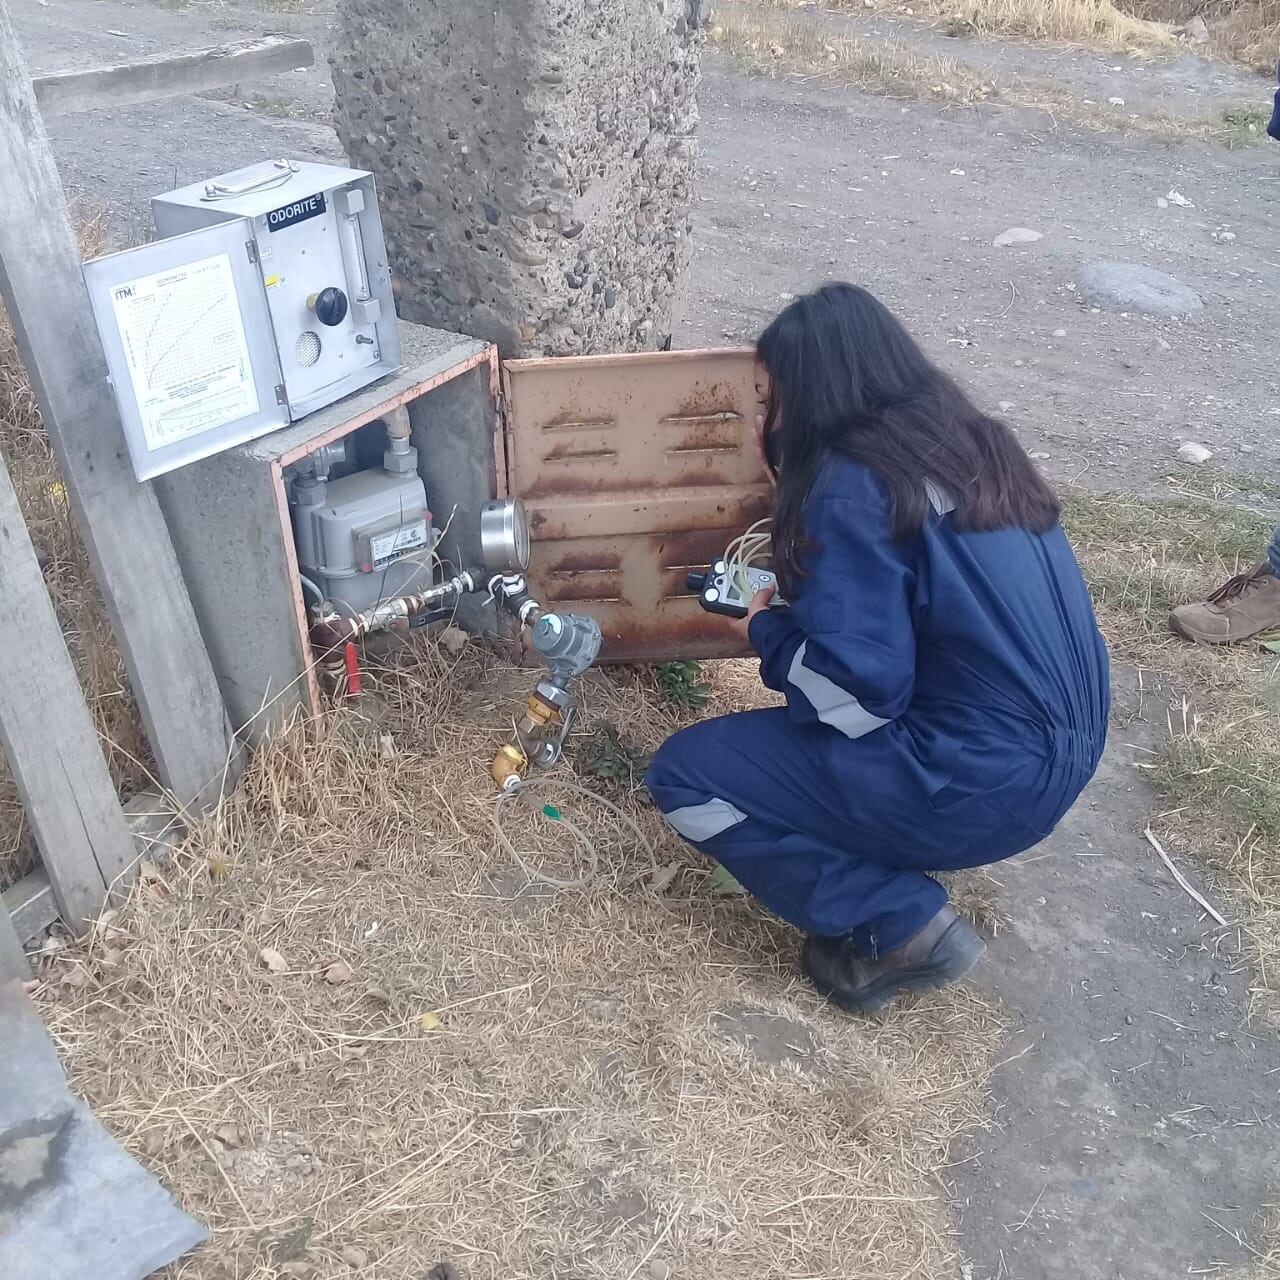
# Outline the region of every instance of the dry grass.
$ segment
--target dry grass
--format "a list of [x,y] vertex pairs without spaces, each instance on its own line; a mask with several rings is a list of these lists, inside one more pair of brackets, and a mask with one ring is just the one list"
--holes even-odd
[[1146,771],[1163,799],[1152,825],[1171,849],[1200,858],[1216,875],[1246,933],[1257,964],[1253,1011],[1271,1022],[1280,1019],[1280,733],[1280,661],[1257,648],[1205,649],[1185,644],[1168,633],[1165,620],[1174,605],[1201,597],[1213,586],[1261,557],[1277,518],[1232,504],[1247,497],[1275,502],[1266,482],[1246,483],[1218,473],[1192,473],[1174,480],[1175,496],[1164,501],[1121,495],[1075,495],[1067,516],[1116,658],[1154,677],[1169,695],[1168,738]]
[[[868,9],[913,17],[930,17],[944,22],[952,34],[972,33],[983,37],[1029,39],[1077,47],[1098,48],[1141,56],[1162,55],[1188,45],[1182,29],[1193,17],[1202,17],[1210,30],[1207,50],[1265,74],[1274,74],[1280,44],[1280,0],[1113,0],[825,0],[823,7],[859,11]],[[763,7],[797,8],[806,0],[750,0]]]
[[[148,751],[101,598],[70,510],[66,494],[8,320],[0,306],[0,452],[8,467],[70,652],[78,672],[114,778],[126,798],[146,783]],[[0,755],[0,888],[29,871],[36,856],[10,776]],[[79,220],[82,255],[89,257],[105,251],[102,220],[90,217]]]
[[927,13],[946,19],[982,36],[1014,37],[1119,51],[1158,52],[1172,48],[1177,40],[1168,26],[1133,16],[1110,0],[925,0],[921,5],[911,5],[917,13]]
[[716,11],[710,37],[713,44],[747,68],[758,72],[821,77],[851,84],[890,97],[909,99],[928,97],[968,104],[985,101],[998,93],[994,79],[952,59],[923,53],[904,43],[837,36],[816,27],[807,14],[795,12],[786,5],[763,7],[735,4]]
[[905,42],[834,35],[812,21],[812,16],[781,3],[765,7],[738,3],[717,12],[710,40],[750,73],[820,79],[850,85],[891,98],[933,101],[961,106],[976,106],[988,102],[1043,112],[1057,122],[1097,132],[1129,132],[1169,141],[1214,140],[1231,147],[1262,139],[1254,117],[1230,114],[1220,122],[1163,113],[1136,114],[1106,104],[1085,102],[1064,85],[1015,77],[1001,78],[952,58],[922,53]]
[[1219,14],[1209,16],[1212,48],[1264,74],[1274,74],[1280,49],[1280,0],[1245,0],[1244,4],[1224,4]]
[[[655,1261],[698,1280],[762,1277],[938,1277],[955,1269],[944,1190],[936,1175],[957,1132],[982,1122],[983,1083],[1002,1028],[993,1009],[968,988],[927,997],[879,1022],[830,1013],[793,975],[794,937],[743,899],[714,896],[703,866],[625,786],[611,790],[679,873],[659,894],[650,888],[651,863],[610,814],[566,796],[563,810],[598,842],[602,872],[586,890],[556,893],[529,886],[494,845],[487,763],[530,678],[475,647],[455,661],[420,643],[376,679],[386,712],[373,730],[345,719],[317,737],[291,731],[256,755],[241,793],[193,835],[174,866],[145,874],[131,902],[87,943],[49,956],[38,1000],[74,1082],[106,1124],[215,1230],[214,1243],[175,1269],[182,1280],[352,1275],[404,1280],[447,1258],[469,1279],[647,1278]],[[656,745],[678,722],[648,673],[622,671],[586,682],[583,739],[607,720],[636,751]],[[562,828],[529,809],[519,843],[543,869],[566,876],[576,869]],[[741,705],[759,687],[748,669],[731,664],[713,672],[712,711]],[[279,951],[286,971],[269,972],[261,949]]]
[[[991,37],[1010,37],[1139,53],[1153,53],[1169,50],[1178,42],[1171,23],[1153,20],[1151,16],[1135,14],[1130,6],[1119,6],[1111,0],[869,0],[827,0],[823,7],[859,11],[870,9],[915,17],[932,17],[947,21],[951,30]],[[750,5],[773,9],[797,9],[806,0],[746,0]],[[717,22],[742,2],[738,0],[715,13]]]
[[1266,74],[1274,74],[1280,45],[1280,0],[1125,0],[1123,8],[1137,17],[1161,23],[1181,25],[1198,15],[1204,19],[1209,30],[1211,50]]

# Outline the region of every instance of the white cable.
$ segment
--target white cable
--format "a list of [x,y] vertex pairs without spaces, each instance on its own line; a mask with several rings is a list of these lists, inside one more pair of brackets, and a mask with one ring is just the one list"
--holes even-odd
[[387,600],[415,594],[424,589],[419,584],[424,571],[426,575],[426,583],[428,587],[435,584],[439,558],[433,549],[426,549],[422,551],[407,553],[393,564],[412,567],[412,572],[397,588],[396,597],[384,597],[377,603],[383,603]]
[[771,533],[765,529],[772,522],[767,518],[755,523],[742,534],[731,542],[726,552],[727,570],[732,575],[741,574],[743,570],[768,552],[771,544]]
[[552,820],[567,828],[588,860],[588,871],[577,879],[560,879],[532,870],[502,829],[501,817],[507,801],[535,788],[553,786],[577,793],[595,801],[616,815],[630,828],[639,846],[647,853],[652,869],[656,874],[660,869],[653,847],[636,822],[616,804],[586,787],[566,779],[551,777],[538,777],[521,780],[510,789],[502,792],[496,800],[493,813],[494,836],[529,880],[560,889],[586,888],[594,878],[599,868],[599,856],[590,838],[574,823],[557,810],[558,816]]
[[730,543],[725,554],[727,580],[745,599],[752,595],[746,569],[761,559],[769,557],[772,541],[770,518],[765,518],[753,524],[742,534]]

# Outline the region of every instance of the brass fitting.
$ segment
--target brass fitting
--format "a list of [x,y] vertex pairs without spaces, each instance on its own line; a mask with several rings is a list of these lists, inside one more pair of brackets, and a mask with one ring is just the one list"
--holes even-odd
[[511,789],[520,779],[528,763],[526,755],[515,745],[510,743],[503,746],[495,756],[491,764],[491,776],[500,790],[506,791]]
[[529,727],[533,729],[540,729],[560,719],[560,710],[547,702],[536,692],[529,696],[526,706],[526,719],[531,723]]

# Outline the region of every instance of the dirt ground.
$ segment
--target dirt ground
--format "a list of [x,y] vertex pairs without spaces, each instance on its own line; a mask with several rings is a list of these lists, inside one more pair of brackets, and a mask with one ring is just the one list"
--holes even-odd
[[[855,278],[899,310],[932,352],[1005,414],[1054,480],[1160,492],[1181,440],[1200,440],[1230,470],[1280,476],[1280,375],[1276,361],[1274,288],[1280,259],[1273,232],[1280,146],[1238,149],[1068,128],[1041,111],[892,100],[824,81],[752,78],[712,55],[704,84],[697,250],[679,343],[702,346],[750,339],[790,296],[826,278]],[[1117,723],[1100,777],[1055,837],[1032,855],[994,870],[1010,925],[997,939],[979,984],[1001,1002],[1012,1029],[999,1051],[990,1123],[950,1150],[944,1169],[967,1280],[1154,1280],[1248,1264],[1265,1202],[1280,1193],[1274,1114],[1280,1071],[1275,1035],[1245,1021],[1246,970],[1235,930],[1210,929],[1140,836],[1152,800],[1135,768],[1164,724],[1165,702],[1120,671]],[[338,157],[327,115],[331,91],[322,66],[245,89],[240,101],[196,99],[54,121],[52,132],[69,189],[108,210],[123,235],[145,237],[150,194],[283,151]],[[277,30],[305,34],[325,51],[327,11],[194,5],[179,9],[107,0],[20,0],[16,17],[33,66],[46,71]],[[1150,65],[1119,56],[945,40],[947,54],[1012,75],[1055,79],[1083,96],[1208,120],[1248,98],[1266,101],[1269,85],[1188,55]],[[1135,261],[1170,271],[1202,294],[1205,309],[1185,320],[1090,311],[1070,287],[1084,262]],[[932,50],[940,34],[886,18],[855,25]],[[996,249],[991,240],[1015,225],[1043,233],[1033,245]]]

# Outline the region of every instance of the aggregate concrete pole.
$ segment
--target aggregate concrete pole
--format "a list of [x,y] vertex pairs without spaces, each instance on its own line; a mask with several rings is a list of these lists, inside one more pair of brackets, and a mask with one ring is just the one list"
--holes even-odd
[[669,342],[689,256],[699,60],[706,17],[706,0],[338,0],[338,37],[332,57],[338,128],[352,163],[375,173],[402,318],[497,342],[504,356],[653,349]]

